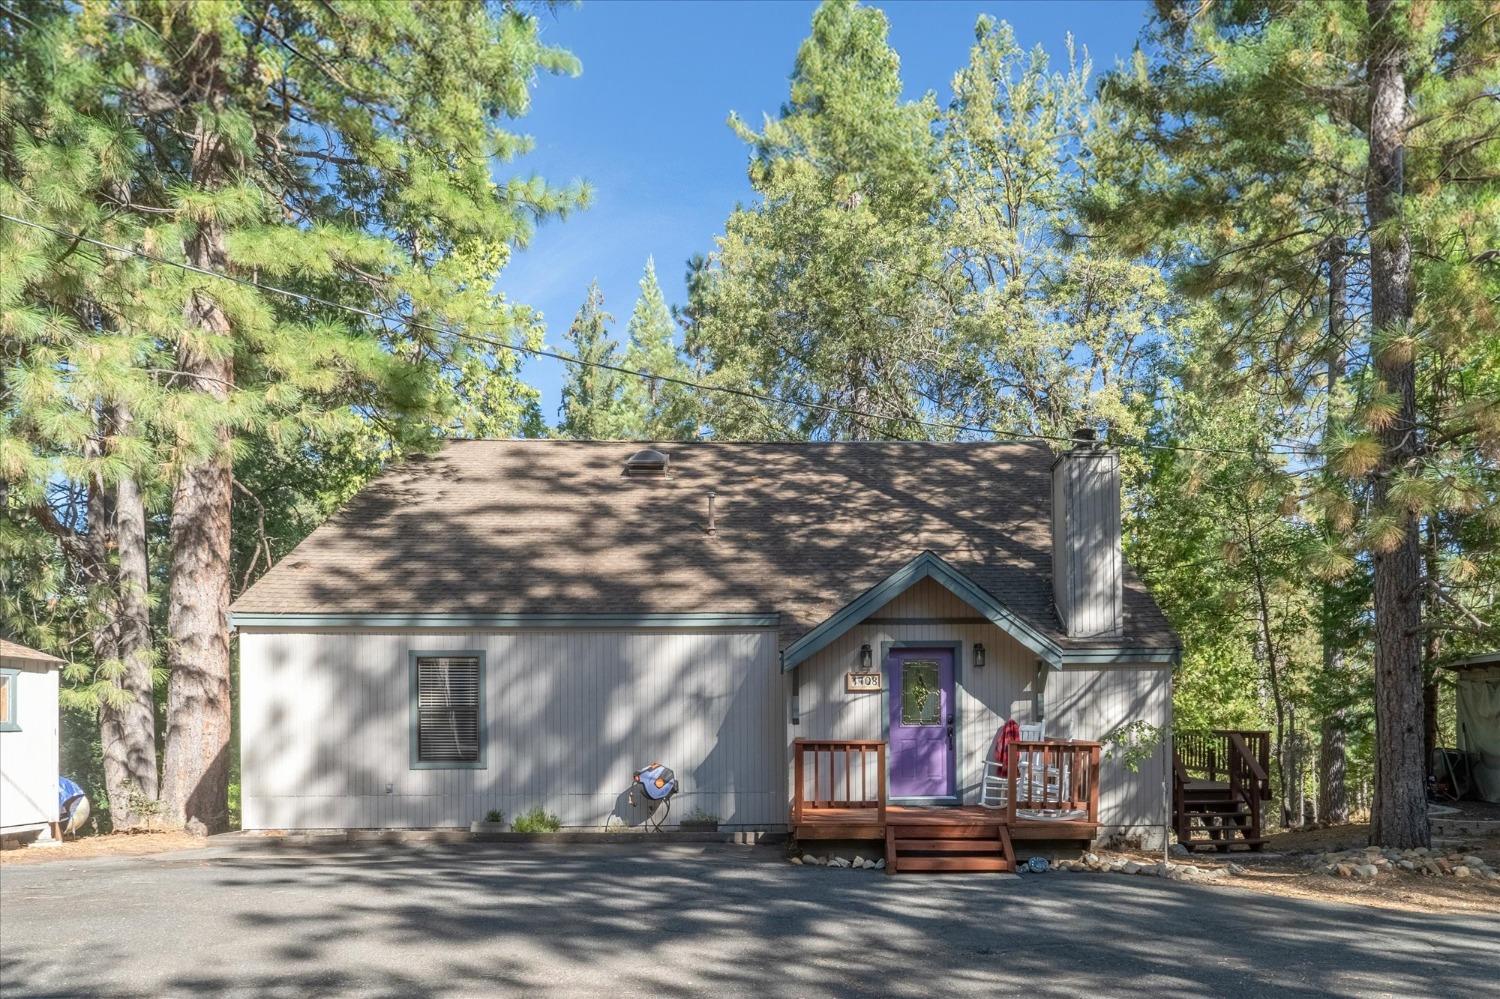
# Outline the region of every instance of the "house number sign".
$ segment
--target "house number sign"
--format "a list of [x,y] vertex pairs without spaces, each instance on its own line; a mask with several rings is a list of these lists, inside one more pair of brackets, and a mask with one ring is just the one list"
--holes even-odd
[[848,672],[846,676],[846,692],[872,692],[882,690],[882,674],[878,672]]

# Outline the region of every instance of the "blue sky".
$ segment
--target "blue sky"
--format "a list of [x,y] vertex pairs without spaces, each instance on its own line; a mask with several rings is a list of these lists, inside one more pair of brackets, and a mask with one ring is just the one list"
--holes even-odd
[[[547,223],[501,274],[499,286],[508,296],[544,312],[549,345],[558,345],[591,280],[598,278],[621,339],[646,259],[652,255],[668,301],[683,301],[685,262],[695,252],[709,252],[731,209],[753,196],[746,179],[747,150],[725,124],[731,110],[757,125],[764,113],[774,115],[788,94],[788,75],[798,46],[807,34],[816,3],[793,0],[757,2],[645,2],[641,0],[588,0],[543,16],[544,38],[575,53],[584,66],[579,78],[543,77],[534,93],[533,110],[518,126],[536,140],[535,151],[499,172],[535,173],[557,184],[581,178],[594,186],[594,205],[564,221]],[[874,4],[886,11],[909,99],[933,90],[946,105],[952,76],[966,61],[976,19],[983,12],[1009,22],[1027,48],[1041,43],[1060,62],[1067,33],[1090,52],[1097,73],[1129,53],[1147,12],[1139,0],[1028,2],[899,1]],[[561,361],[527,361],[523,376],[542,391],[544,416],[555,423],[563,374]]]

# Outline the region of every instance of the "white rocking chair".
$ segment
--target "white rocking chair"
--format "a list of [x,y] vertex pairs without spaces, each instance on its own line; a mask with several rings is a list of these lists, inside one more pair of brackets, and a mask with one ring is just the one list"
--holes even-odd
[[[985,761],[979,802],[983,807],[1002,808],[1008,806],[1009,782],[1004,772],[1004,763],[996,757],[999,742],[1004,729],[1003,724],[993,739]],[[1020,741],[1038,741],[1044,739],[1045,723],[1029,723],[1020,725]],[[1025,755],[1018,759],[1017,782],[1024,783],[1031,780],[1031,762]],[[1033,791],[1044,790],[1036,786]]]

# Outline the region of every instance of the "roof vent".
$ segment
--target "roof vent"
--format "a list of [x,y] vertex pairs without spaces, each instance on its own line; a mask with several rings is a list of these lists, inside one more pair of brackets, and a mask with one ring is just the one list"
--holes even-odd
[[669,459],[668,454],[652,449],[645,449],[632,454],[625,462],[625,474],[633,476],[646,475],[665,475],[668,469]]

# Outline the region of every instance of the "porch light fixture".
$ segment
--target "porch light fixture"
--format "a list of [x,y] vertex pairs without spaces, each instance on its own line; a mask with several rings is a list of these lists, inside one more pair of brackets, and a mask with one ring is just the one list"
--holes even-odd
[[973,662],[975,667],[980,668],[984,667],[986,663],[986,650],[982,643],[976,642],[973,647]]
[[871,645],[867,644],[863,644],[860,649],[859,660],[860,670],[863,672],[871,672],[873,660]]

